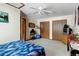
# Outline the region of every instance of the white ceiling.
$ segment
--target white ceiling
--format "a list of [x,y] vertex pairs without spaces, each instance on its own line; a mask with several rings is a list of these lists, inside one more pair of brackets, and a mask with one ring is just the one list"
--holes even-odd
[[[78,3],[23,3],[26,5],[20,9],[29,17],[35,19],[37,19],[49,17],[53,17],[66,15],[70,15],[74,13],[75,9],[75,7],[79,5]],[[48,10],[53,11],[53,13],[49,15],[43,14],[45,15],[33,14],[33,13],[37,11],[35,10],[30,8],[30,7],[39,8],[41,6],[42,8],[46,8]]]

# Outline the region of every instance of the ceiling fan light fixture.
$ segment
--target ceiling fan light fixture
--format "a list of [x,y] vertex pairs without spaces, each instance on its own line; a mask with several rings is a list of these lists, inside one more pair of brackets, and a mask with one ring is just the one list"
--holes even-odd
[[53,11],[45,9],[47,8],[45,6],[45,8],[41,6],[37,7],[39,8],[30,7],[30,8],[35,10],[38,11],[33,13],[33,14],[37,14],[36,13],[40,15],[46,15],[44,14],[48,15],[53,13]]
[[37,9],[42,10],[43,8],[41,6]]

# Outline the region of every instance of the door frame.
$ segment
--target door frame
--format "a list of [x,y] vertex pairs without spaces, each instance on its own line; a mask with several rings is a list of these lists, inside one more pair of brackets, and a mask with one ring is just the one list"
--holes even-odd
[[[20,40],[22,40],[21,38],[22,32],[21,34],[21,30],[22,18],[24,18],[25,20],[25,24],[26,24],[26,18],[22,16],[21,18],[20,16]],[[26,40],[26,25],[25,26],[25,39],[23,40]]]

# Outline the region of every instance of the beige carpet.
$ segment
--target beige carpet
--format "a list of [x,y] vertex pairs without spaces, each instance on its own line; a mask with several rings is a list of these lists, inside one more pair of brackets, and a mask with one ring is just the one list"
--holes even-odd
[[39,39],[37,40],[31,40],[28,42],[34,43],[38,45],[43,46],[45,49],[46,56],[69,56],[70,54],[67,50],[67,49],[66,45],[59,41],[47,39]]

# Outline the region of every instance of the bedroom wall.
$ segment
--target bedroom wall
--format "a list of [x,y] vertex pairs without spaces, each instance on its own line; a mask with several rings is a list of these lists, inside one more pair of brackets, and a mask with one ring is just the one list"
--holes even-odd
[[0,21],[0,44],[2,44],[10,41],[19,40],[20,38],[20,10],[6,4],[0,4],[0,11],[7,12],[9,17],[9,23],[1,23]]
[[[29,23],[34,23],[36,25],[37,24],[37,20],[29,18],[28,24],[29,26]],[[33,29],[37,32],[39,31],[37,31],[38,29],[36,27],[35,28],[29,28],[28,35],[29,33],[29,39],[30,37],[30,31]]]
[[[50,23],[50,27],[49,34],[50,32],[49,36],[50,34],[50,39],[52,39],[52,21],[59,20],[67,19],[67,23],[73,30],[74,28],[74,15],[65,15],[65,16],[53,17],[41,19],[38,19],[38,22],[36,23],[40,28],[40,22],[47,21],[51,22]],[[40,35],[40,30],[38,30],[37,31]],[[76,28],[76,30],[77,30],[77,29]]]

